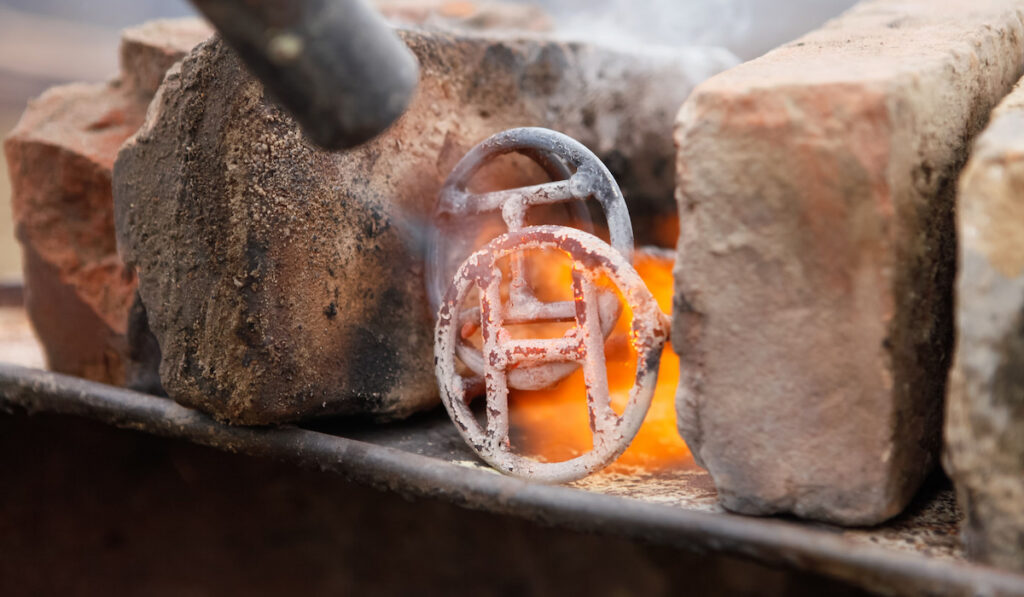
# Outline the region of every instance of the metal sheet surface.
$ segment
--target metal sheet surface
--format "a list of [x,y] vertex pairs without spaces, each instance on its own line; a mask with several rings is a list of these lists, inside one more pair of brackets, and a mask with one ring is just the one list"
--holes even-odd
[[434,412],[402,423],[383,425],[351,420],[322,423],[313,428],[251,428],[227,426],[166,399],[16,365],[0,364],[0,409],[17,416],[45,413],[78,416],[120,427],[337,473],[353,480],[406,494],[442,499],[461,506],[529,519],[541,523],[584,531],[612,534],[699,552],[718,552],[824,574],[864,588],[895,595],[1024,595],[1024,577],[964,562],[956,547],[956,519],[949,488],[929,487],[907,514],[877,529],[847,530],[789,520],[752,518],[725,513],[715,504],[713,487],[706,474],[694,469],[667,476],[600,474],[568,486],[542,485],[499,475],[480,463],[465,446],[442,413]]

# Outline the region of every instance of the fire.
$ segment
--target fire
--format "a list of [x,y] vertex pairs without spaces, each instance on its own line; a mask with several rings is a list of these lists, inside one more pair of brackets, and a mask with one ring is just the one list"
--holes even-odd
[[[513,391],[510,396],[510,418],[512,426],[512,440],[516,450],[543,461],[560,461],[569,459],[591,449],[591,434],[585,402],[585,388],[582,372],[577,371],[555,387],[539,391]],[[679,374],[679,360],[669,344],[661,357],[657,384],[651,406],[643,425],[629,448],[608,470],[617,472],[669,470],[693,466],[692,456],[677,431],[674,400]],[[605,345],[609,385],[614,409],[622,413],[634,380],[636,356],[628,340],[631,313],[626,308]],[[648,286],[663,311],[670,314],[673,288],[672,258],[638,251],[634,265]],[[571,274],[567,267],[556,273],[545,271],[542,285],[565,288],[569,283]]]

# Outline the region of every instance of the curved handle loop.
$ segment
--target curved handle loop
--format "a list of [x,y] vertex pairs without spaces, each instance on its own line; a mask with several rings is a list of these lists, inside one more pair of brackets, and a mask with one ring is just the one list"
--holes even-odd
[[[427,281],[428,295],[435,313],[450,282],[452,265],[459,262],[456,227],[464,217],[499,212],[508,230],[514,232],[523,229],[526,211],[531,207],[559,203],[571,203],[579,214],[580,221],[589,221],[583,201],[593,196],[601,206],[608,224],[610,243],[628,262],[632,261],[634,243],[630,220],[624,199],[614,178],[597,157],[584,146],[566,135],[544,128],[529,127],[512,129],[496,134],[477,145],[460,160],[441,189],[434,226],[428,240]],[[551,182],[526,187],[481,193],[470,192],[467,185],[481,169],[496,158],[514,152],[524,154],[539,164],[553,178]],[[512,298],[511,319],[525,321],[566,321],[574,316],[573,305],[569,303],[543,303],[536,298],[525,280],[526,263],[523,254],[517,254],[511,261],[511,278],[508,282]],[[551,363],[518,369],[509,376],[509,386],[518,389],[538,389],[552,385],[571,374],[580,365],[574,363]],[[598,289],[596,300],[603,337],[607,337],[621,313],[616,297]],[[461,360],[480,377],[484,374],[484,358],[480,351],[465,342],[460,342],[456,349]],[[464,325],[480,326],[480,311],[463,312],[461,321]]]

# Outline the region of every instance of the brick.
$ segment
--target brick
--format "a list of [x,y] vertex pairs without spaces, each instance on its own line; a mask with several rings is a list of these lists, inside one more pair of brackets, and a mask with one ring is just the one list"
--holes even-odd
[[122,51],[124,72],[113,82],[97,84],[74,84],[54,87],[30,103],[19,123],[3,143],[12,182],[12,204],[16,233],[23,249],[26,307],[51,369],[108,383],[153,389],[153,385],[141,382],[156,362],[142,363],[131,356],[137,353],[126,339],[136,286],[135,274],[124,266],[116,251],[111,186],[112,168],[119,146],[141,126],[152,92],[154,73],[190,48],[194,38],[174,36],[175,30],[195,30],[197,21],[184,20],[140,27],[126,31]]
[[879,523],[901,511],[935,463],[940,441],[943,398],[952,342],[952,288],[955,265],[954,197],[956,176],[966,159],[969,142],[1022,73],[1024,38],[1019,3],[1003,0],[874,0],[861,3],[815,32],[701,84],[680,111],[676,129],[680,231],[673,343],[681,357],[681,379],[677,403],[680,430],[699,462],[710,471],[726,509],[752,514],[788,513],[849,526]]
[[[673,155],[671,140],[662,134],[693,82],[681,62],[604,52],[585,45],[406,31],[402,35],[421,62],[421,85],[407,113],[384,134],[356,149],[331,154],[310,146],[291,119],[280,111],[219,40],[201,45],[167,77],[138,136],[123,147],[115,168],[115,199],[120,246],[139,274],[141,296],[162,352],[161,379],[171,397],[233,423],[258,424],[291,421],[319,415],[364,413],[386,418],[400,417],[438,402],[433,365],[433,318],[425,295],[422,240],[442,182],[466,151],[491,134],[516,126],[538,125],[561,129],[607,154],[616,151],[638,189]],[[494,179],[515,186],[539,181],[536,173],[513,163],[493,170]]]
[[212,28],[205,20],[194,18],[183,18],[179,19],[157,19],[122,31],[120,49],[121,78],[125,86],[135,89],[150,100],[162,81],[165,74],[172,65],[183,57],[186,52],[211,36],[214,32]]
[[958,198],[959,270],[957,282],[956,321],[957,344],[950,384],[946,422],[946,467],[957,486],[960,507],[965,511],[962,533],[969,556],[994,565],[1024,571],[1024,318],[1024,236],[1021,232],[1024,215],[1024,85],[1019,84],[999,107],[976,145],[960,182]]

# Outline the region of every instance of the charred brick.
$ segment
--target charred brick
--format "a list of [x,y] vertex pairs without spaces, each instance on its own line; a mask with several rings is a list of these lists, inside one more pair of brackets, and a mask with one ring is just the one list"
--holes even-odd
[[[170,396],[234,423],[266,424],[331,414],[370,414],[382,417],[400,417],[438,402],[432,363],[433,324],[424,289],[423,242],[440,186],[457,159],[477,142],[507,127],[537,125],[561,130],[605,152],[622,152],[639,181],[650,168],[637,144],[664,130],[693,83],[694,72],[710,73],[728,64],[726,56],[702,54],[696,71],[693,56],[627,54],[553,41],[402,31],[402,35],[421,63],[421,86],[408,112],[381,136],[349,152],[329,153],[313,147],[218,39],[202,44],[167,75],[141,131],[121,151],[114,171],[118,238],[128,260],[139,269],[139,290],[162,351],[161,379]],[[537,182],[536,174],[513,167],[497,178],[522,184]],[[542,85],[520,86],[526,72],[545,72]],[[670,205],[672,180],[661,180],[662,206]],[[585,98],[592,116],[584,126],[577,98]],[[672,155],[671,139],[660,136],[660,153]],[[628,110],[621,107],[626,90],[638,99]],[[324,305],[333,305],[337,315],[325,317]]]

